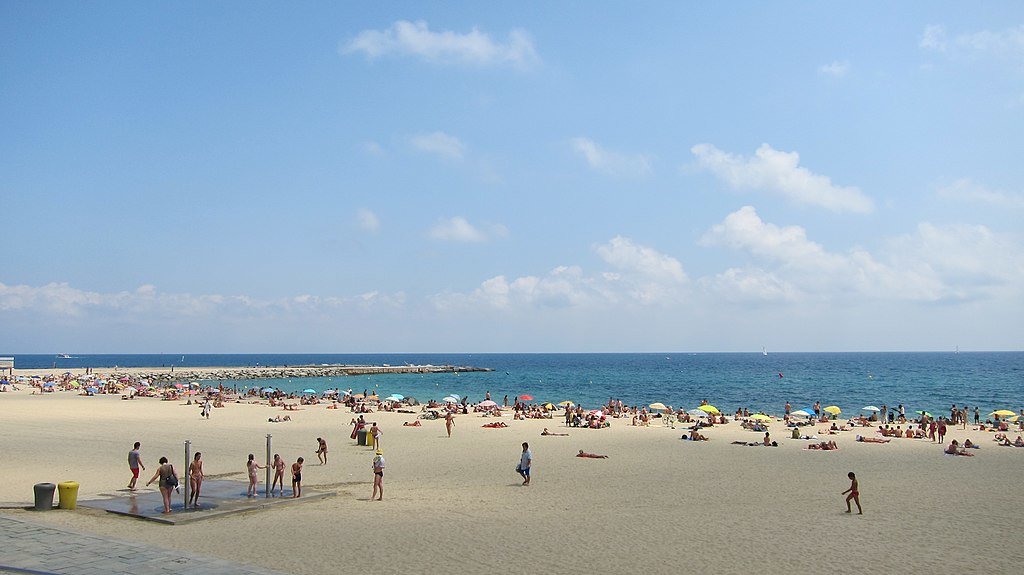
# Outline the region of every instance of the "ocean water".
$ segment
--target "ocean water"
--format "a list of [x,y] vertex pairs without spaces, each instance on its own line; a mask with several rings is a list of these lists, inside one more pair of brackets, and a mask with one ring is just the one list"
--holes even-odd
[[366,354],[138,355],[86,355],[67,359],[46,355],[16,355],[16,368],[131,367],[175,366],[179,368],[221,366],[351,364],[422,364],[488,367],[494,372],[450,374],[389,374],[365,376],[224,382],[241,388],[271,386],[287,391],[338,389],[369,390],[384,395],[398,393],[424,401],[455,393],[479,402],[487,391],[500,404],[504,396],[531,395],[538,401],[571,401],[591,408],[616,397],[629,405],[644,405],[659,401],[671,406],[693,408],[705,399],[728,413],[740,406],[780,414],[788,400],[796,410],[819,401],[824,405],[837,404],[846,414],[859,412],[864,405],[904,405],[909,413],[918,410],[947,414],[951,404],[980,406],[983,413],[1005,408],[1018,411],[1024,407],[1024,352],[850,353],[755,353],[494,354]]

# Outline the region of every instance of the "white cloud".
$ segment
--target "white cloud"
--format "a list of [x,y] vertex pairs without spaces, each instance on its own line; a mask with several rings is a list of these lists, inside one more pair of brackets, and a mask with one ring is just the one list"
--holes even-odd
[[645,156],[640,154],[630,155],[613,152],[604,149],[590,139],[579,137],[571,139],[571,145],[576,152],[583,157],[590,167],[598,171],[613,175],[624,175],[641,176],[648,175],[651,171],[651,163]]
[[474,28],[466,33],[447,31],[436,32],[431,30],[425,21],[412,22],[399,20],[386,30],[364,30],[341,48],[344,54],[361,52],[372,59],[390,55],[415,56],[434,63],[449,64],[495,65],[508,64],[520,67],[528,67],[539,60],[530,37],[525,31],[517,29],[510,31],[506,40],[502,42],[493,40],[489,35]]
[[880,260],[865,250],[855,247],[844,253],[832,253],[807,237],[806,230],[799,226],[780,227],[763,221],[752,207],[746,206],[727,216],[722,223],[712,227],[700,240],[704,246],[722,246],[749,253],[758,263],[747,269],[737,268],[699,282],[703,287],[729,299],[845,302],[871,300],[934,302],[990,298],[1016,289],[1024,277],[1024,250],[1011,239],[999,237],[983,226],[937,226],[927,223],[920,224],[915,233],[890,240],[885,244],[885,260]]
[[692,147],[691,151],[697,158],[699,165],[708,170],[735,190],[755,190],[776,193],[798,203],[820,207],[836,212],[870,213],[874,208],[873,201],[855,187],[835,186],[827,176],[815,174],[800,166],[798,153],[777,151],[767,144],[762,144],[757,150],[754,157],[747,158],[727,153],[710,144],[699,144]]
[[837,78],[844,78],[847,74],[849,70],[849,64],[846,62],[833,61],[832,63],[820,66],[818,70],[820,74],[831,76]]
[[374,141],[367,141],[362,144],[363,150],[367,153],[374,156],[383,156],[385,152],[382,146],[378,143]]
[[52,283],[36,287],[25,285],[6,285],[0,282],[0,313],[26,313],[33,316],[71,319],[126,320],[142,323],[148,320],[180,319],[186,317],[212,318],[210,322],[225,317],[265,317],[269,315],[312,314],[373,306],[401,307],[405,302],[405,293],[384,294],[376,293],[368,299],[365,294],[352,297],[324,297],[305,294],[271,300],[265,300],[242,295],[167,293],[158,291],[154,285],[144,285],[135,290],[106,293],[78,289],[66,283]]
[[1005,58],[1015,61],[1019,64],[1024,63],[1024,24],[998,31],[984,30],[958,34],[949,40],[945,28],[940,25],[930,25],[925,28],[918,46],[925,50],[949,54],[953,56],[983,56]]
[[595,248],[595,253],[618,271],[605,271],[592,275],[586,275],[581,267],[573,265],[560,266],[541,276],[529,275],[511,279],[502,274],[486,280],[471,293],[440,293],[430,299],[436,308],[447,310],[491,309],[506,310],[521,310],[543,308],[575,308],[592,310],[605,310],[620,305],[638,304],[642,306],[677,304],[688,281],[681,264],[675,259],[646,246],[637,244],[628,238],[618,236]]
[[456,137],[445,133],[441,131],[437,131],[429,134],[422,134],[413,136],[409,139],[412,146],[418,150],[435,155],[448,160],[462,160],[465,152],[465,145]]
[[371,210],[364,208],[360,208],[357,212],[357,218],[361,229],[371,232],[379,231],[380,223],[378,216]]
[[508,237],[508,229],[503,224],[484,224],[478,227],[473,225],[463,217],[456,216],[451,218],[443,219],[430,229],[429,236],[436,240],[475,243],[483,242],[493,239]]
[[923,49],[944,52],[947,44],[945,28],[940,25],[927,25],[923,33],[919,42],[919,47]]
[[641,276],[670,282],[681,283],[686,281],[687,277],[680,262],[674,258],[658,252],[652,248],[637,244],[630,239],[617,235],[608,242],[597,247],[595,251],[606,262],[621,270],[632,272]]
[[940,197],[967,202],[985,204],[1003,208],[1016,209],[1024,209],[1024,194],[1016,194],[990,190],[966,178],[958,180],[947,186],[940,187],[938,193]]

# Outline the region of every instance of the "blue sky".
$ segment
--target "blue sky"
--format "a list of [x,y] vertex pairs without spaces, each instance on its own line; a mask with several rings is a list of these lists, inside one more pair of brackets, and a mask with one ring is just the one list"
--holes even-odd
[[0,349],[8,353],[689,351],[800,350],[1020,350],[1024,336],[1024,7],[1016,3],[641,3],[384,3],[6,3],[0,5],[0,201],[5,220],[0,281]]

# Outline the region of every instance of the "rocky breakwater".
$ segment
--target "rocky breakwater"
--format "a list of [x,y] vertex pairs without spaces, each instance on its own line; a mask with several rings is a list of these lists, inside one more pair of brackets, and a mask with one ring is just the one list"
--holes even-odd
[[431,365],[376,366],[372,365],[318,365],[314,366],[255,367],[239,367],[176,369],[173,372],[165,369],[146,371],[135,371],[132,375],[132,379],[147,380],[155,384],[197,381],[309,378],[314,377],[334,377],[376,374],[415,374],[438,373],[489,372],[494,369],[469,366]]

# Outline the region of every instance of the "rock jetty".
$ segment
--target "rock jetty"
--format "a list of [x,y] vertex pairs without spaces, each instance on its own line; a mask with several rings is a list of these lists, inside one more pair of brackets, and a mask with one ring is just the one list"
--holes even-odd
[[379,365],[308,365],[304,366],[260,367],[228,367],[177,369],[170,371],[165,368],[157,370],[132,369],[132,379],[148,380],[154,383],[172,383],[189,381],[275,379],[319,377],[335,377],[380,374],[418,374],[441,373],[490,372],[494,369],[469,366],[435,365],[405,365],[401,366]]

